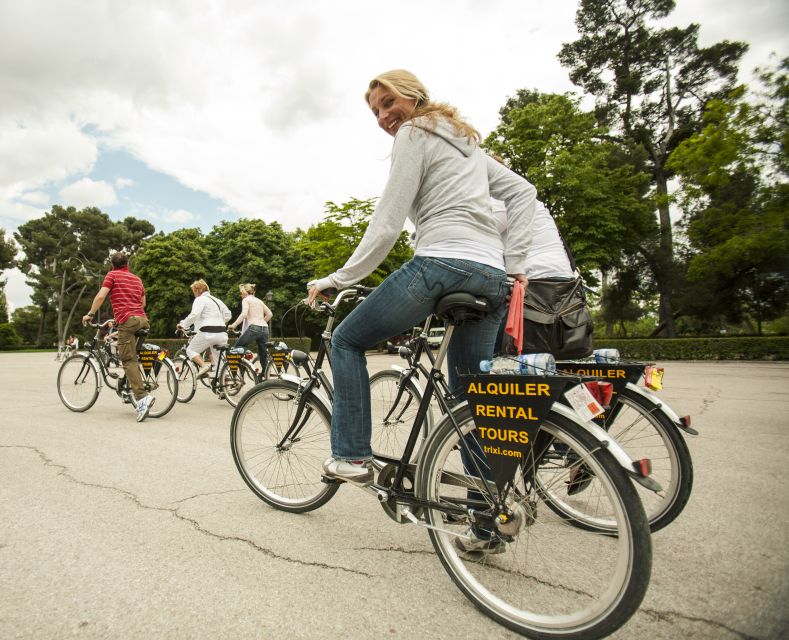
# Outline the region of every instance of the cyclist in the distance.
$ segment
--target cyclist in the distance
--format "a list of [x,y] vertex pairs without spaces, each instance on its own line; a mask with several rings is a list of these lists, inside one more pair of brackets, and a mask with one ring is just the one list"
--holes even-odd
[[177,329],[184,330],[194,325],[196,332],[187,347],[187,355],[198,367],[197,377],[204,377],[210,370],[210,365],[204,361],[201,354],[210,347],[212,362],[218,362],[216,347],[226,345],[228,341],[226,324],[232,316],[231,312],[222,300],[210,295],[210,288],[203,278],[192,283],[190,287],[195,298],[189,315],[178,323]]
[[269,330],[268,323],[274,315],[264,302],[255,296],[256,284],[247,283],[239,285],[239,291],[242,298],[242,309],[235,321],[227,326],[232,330],[242,323],[243,333],[235,344],[235,348],[244,348],[253,341],[257,344],[259,360],[262,372],[266,372],[267,356],[266,344],[269,339]]
[[137,413],[137,421],[141,422],[146,418],[156,398],[146,393],[141,371],[137,361],[136,338],[135,331],[149,328],[149,322],[144,310],[146,299],[144,287],[139,277],[131,273],[128,268],[128,258],[125,253],[117,252],[111,256],[112,270],[107,274],[100,289],[91,304],[89,312],[82,317],[83,325],[90,323],[109,293],[118,334],[118,351],[125,373],[127,381],[133,395],[133,405]]

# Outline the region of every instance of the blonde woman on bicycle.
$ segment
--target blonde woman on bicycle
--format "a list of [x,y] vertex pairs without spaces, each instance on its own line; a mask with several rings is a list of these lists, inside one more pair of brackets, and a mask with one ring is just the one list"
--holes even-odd
[[[331,440],[332,456],[324,465],[324,475],[363,486],[372,482],[371,415],[368,375],[364,350],[419,323],[433,312],[436,301],[447,293],[462,291],[487,298],[490,310],[483,323],[456,328],[448,353],[449,384],[454,392],[461,392],[457,371],[479,373],[479,361],[492,357],[494,343],[509,290],[508,275],[523,281],[530,225],[535,211],[536,189],[524,179],[486,155],[479,147],[480,135],[448,104],[433,101],[422,83],[409,71],[395,70],[380,74],[369,83],[365,99],[380,128],[394,138],[389,179],[361,242],[343,268],[308,285],[310,303],[325,289],[342,289],[367,277],[382,261],[401,234],[406,217],[415,224],[415,256],[393,273],[340,324],[332,337],[332,366],[335,387],[333,403]],[[490,196],[505,201],[510,229],[506,242],[502,241],[491,212]],[[490,540],[475,540],[475,544],[485,549]]]
[[211,295],[209,287],[205,280],[201,279],[192,283],[190,287],[195,298],[190,314],[176,325],[178,329],[187,329],[190,325],[195,325],[196,333],[187,347],[187,355],[198,367],[197,377],[203,377],[210,371],[210,365],[205,362],[201,355],[205,350],[210,348],[213,362],[217,362],[216,347],[226,345],[228,341],[226,324],[233,315],[223,301]]
[[235,321],[227,326],[232,330],[242,323],[242,333],[234,347],[245,347],[253,341],[257,343],[258,353],[262,373],[266,371],[267,350],[266,344],[269,339],[269,330],[268,323],[273,315],[270,309],[260,299],[255,296],[256,285],[249,283],[239,285],[239,290],[242,300],[242,309]]

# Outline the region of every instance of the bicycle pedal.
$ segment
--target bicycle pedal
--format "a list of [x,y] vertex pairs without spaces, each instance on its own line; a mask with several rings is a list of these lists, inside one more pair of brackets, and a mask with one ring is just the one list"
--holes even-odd
[[121,376],[117,373],[113,372],[110,372],[108,373],[109,377],[110,377],[114,379],[119,379],[120,377]]
[[333,477],[330,477],[323,475],[321,477],[321,482],[322,482],[329,485],[336,484],[340,484],[344,483],[344,481]]

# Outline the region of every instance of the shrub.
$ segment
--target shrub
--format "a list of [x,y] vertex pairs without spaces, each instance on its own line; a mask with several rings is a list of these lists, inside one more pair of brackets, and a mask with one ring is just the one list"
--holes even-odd
[[22,344],[22,340],[14,327],[11,323],[0,323],[0,349],[16,348]]
[[754,337],[735,336],[727,337],[655,339],[621,338],[617,339],[595,338],[595,348],[615,348],[619,350],[622,357],[627,359],[648,361],[663,360],[789,360],[789,336]]

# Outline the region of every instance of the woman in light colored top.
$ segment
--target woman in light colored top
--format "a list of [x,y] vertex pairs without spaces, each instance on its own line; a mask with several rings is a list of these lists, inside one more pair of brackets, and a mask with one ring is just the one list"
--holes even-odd
[[[488,299],[489,314],[481,324],[457,326],[449,348],[447,367],[451,389],[460,397],[464,394],[457,372],[478,373],[480,360],[492,358],[494,343],[509,291],[508,274],[523,282],[537,190],[523,178],[481,151],[479,133],[463,120],[453,106],[431,100],[424,85],[409,71],[393,70],[372,79],[364,98],[382,130],[394,137],[388,181],[361,242],[343,267],[333,274],[308,284],[310,302],[326,289],[346,287],[365,278],[382,262],[396,241],[408,216],[415,225],[415,254],[349,314],[332,335],[332,361],[334,388],[331,439],[332,455],[323,466],[325,475],[361,485],[371,483],[371,410],[365,350],[420,323],[434,311],[436,301],[447,293],[463,291]],[[490,206],[490,196],[506,202],[509,230],[506,245],[495,225]]]
[[256,342],[261,366],[261,371],[266,372],[267,354],[266,344],[269,339],[269,332],[268,323],[273,315],[270,309],[259,299],[255,297],[256,285],[247,283],[239,286],[240,294],[242,298],[242,308],[240,314],[232,324],[228,325],[233,330],[242,322],[242,333],[235,346],[240,347],[245,347],[252,342]]
[[210,295],[210,290],[205,280],[201,279],[192,283],[190,287],[195,298],[190,314],[178,323],[177,329],[185,329],[193,325],[197,331],[187,347],[187,356],[199,367],[198,378],[206,375],[210,369],[210,365],[205,362],[201,355],[206,349],[211,348],[212,362],[217,362],[216,346],[226,345],[228,341],[226,324],[233,315],[223,301]]

